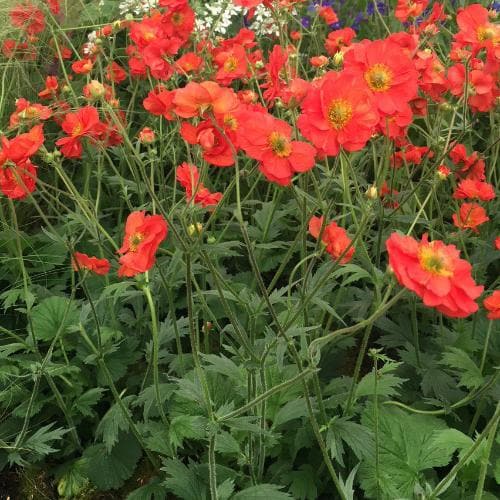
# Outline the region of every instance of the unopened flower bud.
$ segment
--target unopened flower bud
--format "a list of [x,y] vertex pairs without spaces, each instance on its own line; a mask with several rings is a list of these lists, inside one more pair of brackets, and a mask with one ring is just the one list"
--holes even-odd
[[257,69],[261,69],[264,68],[264,62],[261,60],[259,60],[255,62],[255,66]]
[[200,223],[195,223],[197,224],[192,224],[188,226],[187,231],[190,237],[196,234],[200,234],[202,232],[203,228],[202,224]]
[[344,57],[344,56],[343,52],[339,51],[333,55],[332,59],[334,66],[339,67],[343,65]]
[[378,198],[378,191],[376,186],[375,185],[371,185],[367,190],[365,194],[366,197],[371,200],[374,200]]
[[209,236],[207,239],[207,243],[209,244],[213,244],[216,243],[216,238],[213,236]]
[[439,104],[439,109],[441,109],[443,111],[448,112],[452,110],[453,110],[453,106],[449,103],[447,102],[443,102]]

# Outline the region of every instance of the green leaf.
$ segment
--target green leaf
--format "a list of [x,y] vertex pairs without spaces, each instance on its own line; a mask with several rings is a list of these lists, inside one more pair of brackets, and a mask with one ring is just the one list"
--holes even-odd
[[442,363],[455,369],[460,373],[459,378],[459,385],[467,387],[469,389],[478,388],[484,383],[484,379],[479,368],[469,356],[467,353],[460,349],[452,347],[449,347],[447,352],[443,355]]
[[232,498],[232,500],[283,500],[292,498],[291,494],[280,491],[282,487],[277,485],[264,483],[259,485],[253,486],[245,489],[235,494]]
[[206,486],[199,478],[191,464],[189,467],[183,464],[180,460],[174,459],[169,459],[164,461],[164,466],[161,470],[165,471],[168,476],[164,483],[164,484],[168,490],[183,500],[206,500]]
[[169,429],[169,436],[170,442],[175,451],[180,447],[182,447],[184,439],[202,439],[206,437],[206,427],[208,422],[206,418],[201,416],[179,415],[172,419]]
[[311,465],[305,464],[300,467],[300,470],[292,471],[287,474],[291,479],[290,491],[294,498],[300,500],[314,500],[318,498],[317,483],[318,482],[315,471]]
[[226,480],[217,486],[218,499],[221,500],[228,500],[231,496],[234,490],[234,480],[230,479],[226,479]]
[[306,402],[304,398],[298,398],[293,400],[289,401],[282,407],[278,411],[275,416],[273,420],[273,426],[277,427],[291,420],[303,417],[303,416],[307,415],[307,409]]
[[[377,496],[377,484],[383,499],[406,498],[413,498],[414,488],[419,485],[421,471],[437,467],[442,467],[449,464],[456,449],[460,448],[465,442],[463,438],[458,439],[460,433],[447,428],[445,423],[439,419],[431,416],[415,414],[409,414],[401,410],[382,406],[379,410],[378,430],[379,434],[379,476],[376,475],[376,462],[375,455],[366,457],[360,468],[360,480],[367,497],[372,498]],[[374,427],[373,408],[369,406],[362,416],[362,423],[373,431]]]
[[[398,391],[401,386],[407,379],[400,378],[392,373],[394,371],[400,366],[400,363],[390,362],[386,362],[382,368],[378,370],[377,391],[378,396],[390,397],[398,394]],[[373,371],[363,377],[356,388],[356,397],[369,396],[375,394],[375,372]]]
[[126,480],[131,477],[142,453],[139,445],[134,437],[129,434],[121,434],[117,443],[109,454],[104,444],[93,445],[85,450],[83,455],[86,461],[88,477],[95,486],[102,490],[116,489],[122,486]]
[[98,387],[87,390],[82,394],[74,401],[73,405],[73,409],[83,415],[89,417],[95,414],[95,413],[92,407],[98,403],[102,397],[103,393],[106,392],[106,389]]
[[[118,404],[114,404],[106,413],[98,425],[95,433],[97,438],[102,437],[105,446],[108,453],[109,453],[118,441],[120,431],[129,431],[129,424],[122,410]],[[136,396],[128,396],[122,399],[123,404],[128,408],[131,401]]]
[[77,307],[75,303],[64,297],[53,296],[49,298],[45,299],[32,309],[32,324],[36,339],[50,341],[60,332],[60,335],[66,333],[69,327],[78,323],[79,315]]
[[133,491],[127,495],[126,500],[166,500],[166,494],[165,489],[161,482],[158,478],[153,478],[149,483]]
[[58,441],[69,431],[59,428],[52,430],[50,429],[56,424],[52,423],[39,428],[36,432],[26,439],[22,445],[23,451],[28,451],[32,460],[36,461],[59,450],[51,445],[56,441]]

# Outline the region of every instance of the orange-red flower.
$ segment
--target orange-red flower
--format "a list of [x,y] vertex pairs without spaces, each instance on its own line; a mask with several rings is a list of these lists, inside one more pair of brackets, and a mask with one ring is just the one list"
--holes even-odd
[[489,201],[495,198],[495,193],[493,185],[486,182],[481,181],[472,179],[465,179],[460,182],[455,191],[453,195],[454,199],[478,199],[484,201]]
[[94,136],[101,131],[101,125],[97,109],[92,106],[86,106],[73,113],[68,113],[65,117],[62,123],[62,127],[64,131],[68,136],[60,139],[56,141],[56,145],[60,146],[60,149],[63,155],[69,158],[81,158],[82,150],[81,138],[87,136]]
[[[347,234],[347,232],[334,221],[325,226],[321,238],[322,242],[325,244],[327,252],[331,255],[334,260],[340,259],[340,264],[346,264],[352,259],[355,249],[352,245],[352,241]],[[309,232],[316,240],[320,236],[324,221],[323,216],[319,217],[313,216],[309,222]]]
[[478,233],[478,226],[490,220],[486,213],[485,209],[477,203],[464,203],[460,206],[458,214],[453,214],[452,217],[454,225],[461,229],[470,229],[474,232]]
[[25,197],[30,193],[34,191],[36,185],[37,167],[31,163],[30,157],[35,154],[44,142],[44,138],[42,125],[37,125],[28,132],[17,136],[11,140],[4,137],[1,138],[0,161],[0,189],[4,195],[12,199],[21,199]]
[[292,128],[288,123],[278,119],[267,113],[251,112],[242,113],[240,117],[240,124],[237,131],[238,143],[248,156],[260,162],[259,168],[268,180],[283,185],[289,185],[294,174],[307,171],[314,167],[316,148],[305,142],[291,140]]
[[198,116],[202,116],[206,113],[211,111],[216,115],[223,115],[235,111],[239,105],[237,97],[232,89],[221,87],[218,83],[210,81],[205,81],[200,83],[192,82],[188,83],[184,88],[177,89],[173,100],[174,110],[177,115],[183,118],[190,118]]
[[500,319],[500,290],[495,290],[490,296],[486,298],[483,302],[484,307],[488,310],[487,318],[491,320]]
[[411,99],[417,96],[417,72],[414,64],[399,45],[391,40],[380,40],[370,41],[366,40],[355,45],[345,54],[344,66],[353,72],[359,72],[368,89],[373,93],[375,103],[379,111],[385,115],[393,115],[406,107]]
[[112,62],[108,67],[107,65],[105,77],[110,81],[118,84],[122,82],[127,78],[127,74],[125,70],[116,62]]
[[329,55],[333,56],[336,53],[340,51],[345,47],[349,46],[351,42],[356,35],[356,32],[352,28],[349,27],[338,30],[330,31],[325,42],[325,47]]
[[485,165],[484,160],[480,158],[478,152],[474,151],[471,155],[467,155],[467,150],[464,144],[455,144],[448,154],[452,162],[458,167],[455,171],[455,175],[460,178],[467,178],[481,181],[485,179]]
[[302,112],[297,121],[301,133],[314,144],[319,151],[327,155],[337,155],[341,147],[349,151],[356,151],[362,149],[370,138],[379,120],[379,116],[373,102],[372,96],[366,88],[354,74],[329,72],[318,81],[316,86],[312,88],[301,104]]
[[203,207],[216,206],[222,197],[222,193],[217,192],[213,193],[200,182],[198,170],[196,166],[183,162],[176,170],[176,177],[185,190],[187,202],[193,201],[195,204],[199,204]]
[[408,21],[410,19],[414,19],[420,16],[426,8],[430,0],[398,0],[398,2],[395,11],[395,16],[399,21],[404,22]]
[[475,53],[482,48],[490,50],[498,50],[500,47],[500,26],[496,25],[490,21],[488,9],[477,3],[460,10],[457,16],[456,20],[460,30],[454,37],[457,42],[463,46],[470,46]]
[[77,74],[87,74],[91,72],[93,68],[93,61],[90,59],[86,58],[74,62],[71,67],[73,71]]
[[139,141],[143,144],[149,144],[153,143],[156,139],[155,131],[148,127],[144,127],[139,131],[138,136]]
[[460,63],[449,68],[448,73],[448,78],[450,86],[450,92],[456,96],[462,96],[467,90],[467,101],[472,111],[477,112],[486,112],[492,109],[495,103],[495,99],[498,94],[495,85],[495,81],[492,75],[480,69],[473,69],[467,72],[465,66]]
[[144,108],[153,115],[162,116],[168,120],[173,120],[174,116],[172,112],[173,108],[173,100],[175,95],[175,91],[170,91],[160,86],[149,92],[148,96],[144,99],[143,104]]
[[229,85],[233,80],[243,78],[247,73],[247,58],[245,50],[243,46],[238,44],[232,44],[230,47],[218,49],[214,52],[214,62],[218,69],[215,78],[217,82],[223,85]]
[[38,96],[43,99],[50,99],[56,96],[57,95],[58,87],[58,82],[56,77],[52,76],[47,76],[45,84],[45,88],[38,93]]
[[72,262],[72,266],[75,271],[87,270],[92,272],[98,275],[105,275],[109,273],[110,267],[110,262],[104,258],[100,258],[89,256],[85,253],[75,252],[73,256]]
[[10,10],[10,17],[12,25],[25,30],[27,34],[34,35],[43,31],[45,27],[45,18],[42,11],[29,2],[25,2],[17,5]]
[[466,261],[460,258],[460,251],[453,245],[447,245],[438,240],[430,242],[426,233],[420,242],[409,236],[393,233],[386,242],[390,265],[399,283],[421,297],[426,306],[435,308],[447,316],[457,318],[463,318],[479,310],[475,301],[482,293],[484,287],[477,285],[471,275],[471,265]]
[[131,277],[149,270],[152,268],[155,262],[155,255],[158,248],[162,241],[167,237],[168,231],[168,225],[164,218],[160,215],[146,215],[144,211],[135,211],[128,216],[125,227],[125,235],[123,244],[117,252],[122,255],[119,260],[120,266],[118,273],[119,276]]
[[27,100],[23,98],[16,99],[16,107],[15,112],[10,115],[9,125],[12,129],[22,123],[34,122],[42,120],[46,120],[51,117],[52,113],[50,108],[37,103],[31,103]]

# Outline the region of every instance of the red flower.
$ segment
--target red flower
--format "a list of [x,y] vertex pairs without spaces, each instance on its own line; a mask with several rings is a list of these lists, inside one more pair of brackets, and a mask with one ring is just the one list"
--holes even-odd
[[5,196],[14,199],[22,199],[35,190],[36,183],[37,167],[31,163],[30,157],[35,154],[44,142],[44,138],[42,125],[37,125],[28,132],[17,136],[11,140],[9,140],[3,136],[1,142],[2,148],[0,151],[0,189]]
[[172,114],[173,106],[173,100],[176,92],[167,90],[162,87],[158,87],[150,92],[143,102],[143,105],[146,110],[152,114],[158,116],[162,116],[168,120],[174,120],[174,115]]
[[489,12],[486,8],[479,4],[474,4],[460,10],[457,15],[456,20],[460,30],[454,37],[457,42],[462,46],[470,46],[475,53],[482,48],[486,48],[489,50],[497,50],[500,42],[500,27],[491,22],[489,16]]
[[199,70],[203,65],[203,59],[197,55],[193,52],[189,52],[181,56],[175,63],[176,68],[181,72],[186,73],[194,72]]
[[233,151],[225,136],[214,126],[212,122],[208,120],[203,120],[196,127],[186,122],[182,123],[180,132],[183,139],[190,144],[197,144],[202,147],[204,160],[213,165],[221,167],[228,167],[234,165],[234,156]]
[[48,76],[46,79],[45,85],[46,85],[44,89],[38,93],[38,96],[43,99],[50,99],[56,96],[57,95],[58,87],[58,82],[56,77],[52,76]]
[[28,2],[18,5],[11,9],[10,14],[11,21],[13,26],[20,28],[26,31],[27,34],[34,35],[43,31],[45,27],[45,18],[43,12],[32,4]]
[[379,119],[379,115],[375,109],[371,95],[358,79],[352,74],[329,72],[319,80],[302,102],[302,113],[299,117],[297,123],[302,134],[314,144],[319,151],[327,155],[337,155],[342,147],[348,151],[356,151],[362,149],[370,138]]
[[[334,221],[325,226],[321,237],[322,241],[326,246],[326,251],[331,255],[334,260],[338,260],[342,256],[340,263],[345,264],[351,260],[356,249],[352,245],[352,241],[345,230],[337,225]],[[324,218],[313,216],[309,222],[309,232],[315,239],[319,238],[323,224]]]
[[495,198],[495,193],[493,185],[486,182],[481,181],[472,179],[465,179],[460,182],[453,195],[454,199],[478,199],[484,201],[489,201]]
[[18,163],[8,163],[2,165],[1,152],[0,153],[0,189],[4,195],[12,199],[22,199],[35,190],[37,173],[37,167],[28,160]]
[[330,32],[325,42],[325,47],[329,55],[333,56],[337,52],[341,51],[345,47],[350,46],[352,39],[356,36],[356,32],[352,28],[348,27],[339,30],[335,30]]
[[230,85],[233,80],[243,78],[247,73],[247,58],[245,50],[243,46],[238,44],[233,44],[231,47],[219,49],[214,52],[214,62],[218,69],[215,78],[217,82],[223,85]]
[[30,130],[29,132],[21,134],[10,140],[2,136],[2,149],[0,153],[0,165],[9,160],[15,163],[23,163],[37,152],[44,142],[43,127],[42,125],[37,125]]
[[90,59],[84,59],[73,62],[71,67],[72,67],[73,72],[77,73],[78,74],[87,74],[91,72],[93,68],[93,61]]
[[480,69],[472,69],[467,73],[464,64],[457,64],[449,68],[448,73],[448,78],[450,86],[450,92],[456,96],[462,96],[467,89],[467,101],[472,111],[477,112],[485,112],[489,111],[494,107],[497,94],[495,87],[495,81],[493,76]]
[[500,236],[496,237],[494,244],[495,248],[500,251]]
[[155,255],[158,248],[162,241],[167,237],[168,231],[168,227],[167,223],[161,215],[145,215],[144,211],[131,212],[127,219],[125,227],[125,235],[123,245],[117,252],[122,255],[118,261],[121,265],[118,271],[119,276],[133,277],[138,274],[143,273],[151,269],[155,262]]
[[207,112],[211,111],[216,115],[223,115],[235,111],[239,104],[236,95],[233,90],[219,86],[216,82],[206,81],[201,83],[191,82],[187,84],[184,88],[177,89],[173,100],[175,113],[182,118],[191,118],[197,116],[202,116]]
[[90,271],[98,275],[105,275],[109,273],[110,267],[110,263],[107,259],[103,258],[92,257],[80,252],[75,252],[73,256],[72,262],[72,266],[75,271],[86,270]]
[[218,204],[222,197],[222,193],[212,193],[199,181],[199,173],[196,166],[184,163],[178,167],[177,166],[176,175],[177,179],[184,188],[186,192],[186,198],[188,202],[192,201],[196,204],[199,204],[203,207],[214,206]]
[[118,84],[122,82],[127,78],[127,74],[123,68],[118,64],[116,62],[112,62],[106,69],[106,75],[105,73],[106,78],[110,81]]
[[399,283],[420,296],[426,306],[435,308],[447,316],[457,318],[465,317],[477,311],[478,307],[475,301],[482,293],[484,287],[476,285],[471,275],[471,265],[466,261],[460,258],[460,251],[453,245],[446,245],[440,240],[429,242],[427,234],[423,236],[421,241],[394,232],[386,242],[390,265]]
[[324,20],[326,24],[330,25],[338,22],[338,17],[334,10],[333,11],[332,7],[327,6],[324,6],[319,8],[319,16]]
[[395,11],[395,16],[398,20],[402,22],[406,22],[410,19],[414,19],[420,16],[426,8],[430,0],[398,0],[398,2]]
[[500,290],[496,290],[488,297],[482,302],[484,306],[489,312],[486,317],[491,320],[500,319]]
[[168,80],[173,73],[173,67],[166,59],[166,55],[172,55],[176,54],[181,44],[180,39],[172,40],[160,39],[152,42],[143,50],[142,54],[144,63],[149,69],[152,77],[162,80]]
[[393,168],[399,168],[405,164],[410,165],[420,165],[424,157],[431,158],[435,155],[428,146],[416,146],[412,144],[408,144],[403,150],[395,152],[391,158],[391,164]]
[[315,148],[304,142],[291,140],[292,130],[291,126],[267,113],[253,112],[241,113],[240,124],[237,131],[238,143],[248,156],[260,162],[260,169],[267,179],[282,185],[289,185],[294,174],[300,172],[305,172],[313,168],[315,161]]
[[463,203],[460,207],[458,214],[453,214],[452,217],[454,225],[461,229],[470,229],[474,232],[478,233],[478,226],[490,220],[484,208],[476,203]]
[[46,120],[52,116],[52,112],[49,107],[36,103],[32,104],[24,98],[20,98],[16,100],[16,108],[15,112],[11,114],[9,124],[12,129],[22,123],[34,122],[42,120]]
[[100,132],[102,128],[97,109],[92,106],[86,106],[73,113],[68,113],[65,117],[62,123],[62,127],[64,131],[69,136],[59,139],[56,143],[60,148],[63,155],[69,158],[81,158],[82,150],[81,138],[87,136],[93,137]]
[[139,141],[143,144],[149,144],[153,143],[156,140],[155,131],[148,127],[145,127],[139,131],[138,135]]
[[345,67],[354,72],[359,72],[367,86],[374,95],[374,101],[380,111],[386,115],[393,115],[406,106],[409,101],[417,96],[417,72],[414,64],[399,45],[390,40],[376,40],[374,41],[365,41],[355,45],[345,55]]
[[458,168],[455,172],[455,175],[460,178],[466,177],[467,178],[481,181],[485,179],[485,164],[483,159],[479,158],[478,152],[474,152],[468,157],[465,145],[461,144],[456,144],[450,151],[449,156],[451,160]]
[[314,67],[316,67],[320,68],[328,64],[329,61],[327,57],[323,55],[319,55],[321,56],[314,56],[310,58],[310,64]]
[[57,15],[60,13],[60,5],[59,0],[47,0],[47,3],[52,14]]

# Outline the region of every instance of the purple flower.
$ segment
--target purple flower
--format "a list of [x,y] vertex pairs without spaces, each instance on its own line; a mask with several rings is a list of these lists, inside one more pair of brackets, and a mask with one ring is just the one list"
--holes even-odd
[[301,23],[304,28],[309,28],[311,24],[311,21],[309,17],[302,17],[301,19]]

